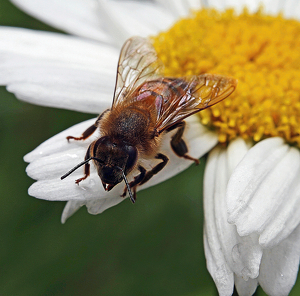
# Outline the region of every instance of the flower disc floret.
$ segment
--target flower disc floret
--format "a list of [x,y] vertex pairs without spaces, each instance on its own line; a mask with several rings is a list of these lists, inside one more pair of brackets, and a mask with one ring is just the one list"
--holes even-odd
[[239,136],[246,140],[250,139],[257,142],[265,138],[279,136],[284,138],[287,143],[294,144],[300,147],[300,49],[300,22],[292,19],[284,19],[282,15],[273,16],[265,15],[261,8],[256,14],[250,14],[246,9],[238,15],[231,8],[221,13],[211,8],[193,12],[191,17],[180,20],[169,30],[153,38],[153,42],[160,58],[165,65],[165,76],[177,76],[175,77],[209,73],[227,75],[238,79],[238,86],[235,92],[228,98],[222,102],[199,113],[202,123],[218,132],[219,142],[225,143]]

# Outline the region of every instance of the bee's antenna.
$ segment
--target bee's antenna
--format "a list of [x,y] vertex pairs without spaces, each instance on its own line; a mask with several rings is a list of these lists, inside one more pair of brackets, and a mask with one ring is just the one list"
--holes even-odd
[[121,170],[123,178],[127,188],[131,202],[134,204],[135,203],[135,199],[133,195],[128,181],[125,174],[123,169],[121,167],[117,166],[116,167]]
[[61,180],[62,180],[68,176],[76,170],[83,165],[87,163],[91,160],[96,160],[100,162],[101,163],[103,163],[103,161],[99,159],[94,157],[91,157],[83,161],[77,165],[65,174],[62,177],[61,175]]

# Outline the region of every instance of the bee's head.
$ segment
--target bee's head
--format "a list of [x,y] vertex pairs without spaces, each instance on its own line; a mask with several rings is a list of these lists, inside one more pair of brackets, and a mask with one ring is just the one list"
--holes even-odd
[[110,190],[114,186],[119,183],[124,179],[124,173],[126,177],[126,175],[132,170],[136,163],[138,154],[136,147],[130,145],[121,140],[112,138],[105,135],[96,141],[90,154],[95,157],[94,162],[97,168],[98,174],[102,181],[105,190]]
[[93,160],[96,166],[98,174],[102,182],[104,189],[107,191],[111,190],[112,188],[123,180],[125,181],[130,198],[133,203],[135,202],[128,182],[126,176],[134,167],[136,163],[138,157],[138,153],[136,147],[130,145],[121,140],[111,138],[105,135],[90,145],[89,150],[90,157],[86,159],[61,177],[61,179],[64,179],[76,170],[83,165],[87,164],[91,160]]

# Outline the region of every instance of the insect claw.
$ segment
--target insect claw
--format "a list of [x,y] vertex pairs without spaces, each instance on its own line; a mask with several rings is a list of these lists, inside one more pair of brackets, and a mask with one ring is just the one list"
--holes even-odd
[[69,143],[71,141],[69,140],[75,138],[71,136],[67,136],[66,138]]
[[85,176],[76,180],[75,181],[76,184],[79,185],[79,183],[87,178],[87,176]]
[[183,154],[183,158],[194,161],[196,165],[199,165],[200,163],[199,159],[191,157],[191,156],[185,154],[184,156]]

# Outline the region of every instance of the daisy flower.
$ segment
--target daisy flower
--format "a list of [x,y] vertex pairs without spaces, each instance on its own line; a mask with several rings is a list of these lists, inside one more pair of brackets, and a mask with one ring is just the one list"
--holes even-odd
[[[185,136],[191,156],[200,157],[209,152],[204,179],[204,208],[205,214],[204,243],[208,269],[215,282],[220,295],[231,295],[235,286],[239,295],[252,295],[259,284],[268,295],[288,295],[297,278],[300,250],[299,246],[300,234],[300,197],[299,193],[300,161],[300,109],[299,91],[300,75],[298,67],[300,59],[298,37],[300,32],[299,14],[300,2],[294,1],[263,2],[263,10],[258,1],[205,1],[204,8],[196,1],[117,2],[113,1],[61,1],[13,0],[15,4],[34,16],[75,36],[32,31],[14,28],[0,28],[1,41],[0,83],[4,85],[20,99],[36,104],[93,113],[99,113],[110,107],[115,83],[115,71],[121,44],[132,35],[150,36],[160,58],[166,66],[166,76],[180,76],[205,73],[215,73],[233,76],[239,80],[239,85],[235,93],[223,102],[188,119],[188,126]],[[74,172],[74,177],[61,181],[60,176],[83,160],[87,147],[96,136],[83,142],[67,143],[66,136],[79,135],[93,123],[94,119],[73,126],[48,140],[25,156],[28,175],[37,181],[29,189],[29,194],[42,199],[67,201],[62,217],[62,223],[84,204],[91,214],[98,214],[122,201],[121,195],[124,184],[120,184],[108,193],[103,190],[99,177],[94,172],[78,186],[73,183],[80,172]],[[141,188],[153,185],[175,175],[190,165],[188,161],[176,157],[169,148],[170,136],[166,136],[161,148],[170,158],[170,162],[160,176],[155,176]],[[191,8],[201,10],[190,13]],[[154,163],[148,161],[149,168]]]

